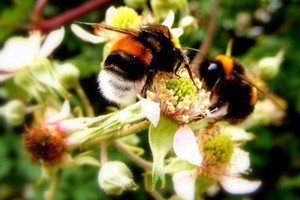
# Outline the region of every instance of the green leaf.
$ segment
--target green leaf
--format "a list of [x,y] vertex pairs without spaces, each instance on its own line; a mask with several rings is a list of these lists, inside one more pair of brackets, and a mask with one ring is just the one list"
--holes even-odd
[[179,126],[176,122],[171,119],[167,117],[162,115],[158,124],[157,127],[153,127],[153,125],[150,126],[149,133],[149,138],[150,146],[153,156],[152,182],[152,187],[154,190],[158,180],[160,179],[162,183],[161,186],[163,188],[165,187],[166,183],[164,172],[164,159],[170,149],[171,149],[173,142],[174,135]]
[[37,2],[34,0],[28,0],[24,1],[13,1],[9,2],[14,4],[11,6],[6,6],[6,2],[1,2],[0,7],[1,8],[0,13],[0,23],[2,26],[1,25],[0,43],[4,41],[14,30],[16,25],[20,25],[25,23],[30,20],[29,19],[30,13],[31,12],[35,2]]

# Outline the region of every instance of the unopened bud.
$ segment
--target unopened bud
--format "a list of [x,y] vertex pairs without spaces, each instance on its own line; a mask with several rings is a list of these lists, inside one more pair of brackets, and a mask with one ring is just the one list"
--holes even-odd
[[263,58],[258,61],[258,66],[260,70],[261,74],[264,79],[271,79],[275,77],[278,74],[280,66],[284,59],[284,56],[285,50],[281,49],[274,57],[267,57]]
[[180,19],[179,23],[179,27],[183,28],[184,32],[184,33],[188,35],[193,33],[198,28],[198,24],[195,17],[188,15],[186,16],[181,19]]
[[79,80],[80,72],[77,67],[69,63],[66,63],[62,65],[57,67],[58,73],[58,79],[62,85],[66,88],[73,88]]
[[18,100],[12,100],[5,105],[2,110],[4,116],[8,123],[12,125],[19,125],[23,123],[25,118],[25,106],[22,101]]
[[124,191],[129,190],[134,190],[138,189],[138,187],[133,180],[133,176],[131,172],[127,166],[123,163],[118,161],[114,161],[112,162],[108,162],[103,165],[100,170],[98,176],[98,182],[100,186],[107,194],[112,195],[121,195]]

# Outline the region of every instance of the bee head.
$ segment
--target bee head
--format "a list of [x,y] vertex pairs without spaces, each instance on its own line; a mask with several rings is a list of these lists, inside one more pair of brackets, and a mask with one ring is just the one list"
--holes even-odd
[[201,80],[203,82],[204,86],[204,88],[210,90],[216,87],[216,85],[224,80],[224,76],[225,76],[223,67],[221,62],[217,60],[209,61],[211,60],[207,60],[203,62],[202,62],[199,69]]

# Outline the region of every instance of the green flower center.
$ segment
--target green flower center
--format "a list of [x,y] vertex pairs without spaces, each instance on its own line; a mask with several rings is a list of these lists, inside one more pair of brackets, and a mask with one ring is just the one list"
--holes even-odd
[[234,149],[234,145],[229,136],[219,135],[212,138],[212,139],[204,143],[203,147],[203,151],[205,155],[209,158],[209,163],[213,165],[223,164],[227,164],[231,159]]
[[194,96],[195,90],[193,83],[191,79],[187,77],[180,77],[174,76],[166,82],[166,87],[168,90],[172,90],[174,92],[174,96],[176,96],[178,97],[178,101],[182,101],[187,98],[188,100],[192,100]]
[[124,6],[116,9],[116,12],[112,15],[110,20],[111,20],[110,25],[113,26],[125,28],[127,28],[140,25],[141,22],[137,12],[134,9]]

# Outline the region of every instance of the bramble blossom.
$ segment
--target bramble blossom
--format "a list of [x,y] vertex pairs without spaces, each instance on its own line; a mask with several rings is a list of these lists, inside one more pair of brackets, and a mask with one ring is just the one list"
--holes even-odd
[[54,49],[58,47],[62,40],[64,36],[64,27],[53,31],[49,33],[46,37],[42,35],[40,31],[34,31],[30,32],[28,37],[13,37],[8,39],[5,43],[3,49],[1,49],[0,54],[1,59],[0,66],[0,73],[1,75],[0,82],[4,81],[9,78],[13,77],[18,71],[26,67],[31,66],[35,59],[40,58],[46,58],[52,53]]
[[[240,148],[236,142],[237,141],[247,140],[251,138],[242,132],[238,137],[231,136],[227,133],[230,130],[226,130],[227,134],[223,134],[221,126],[216,126],[212,128],[208,126],[199,131],[197,141],[203,159],[200,167],[183,171],[176,172],[173,177],[174,188],[178,196],[185,200],[194,199],[194,197],[197,185],[196,183],[197,177],[206,177],[207,180],[210,180],[208,186],[212,186],[214,182],[219,182],[226,191],[233,194],[241,194],[250,193],[256,191],[262,183],[259,181],[249,181],[241,177],[243,174],[247,174],[250,168],[250,163],[249,154]],[[188,191],[183,190],[185,185],[191,185]],[[237,132],[236,127],[233,127],[232,131],[233,135]],[[243,134],[245,138],[242,138]]]

